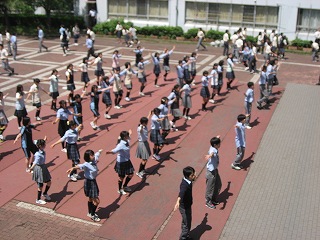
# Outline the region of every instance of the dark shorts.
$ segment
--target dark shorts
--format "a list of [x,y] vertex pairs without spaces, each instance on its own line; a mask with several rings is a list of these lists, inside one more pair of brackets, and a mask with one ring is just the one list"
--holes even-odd
[[59,92],[52,92],[49,94],[53,99],[57,99],[58,95],[59,97]]
[[81,75],[81,81],[87,83],[90,81],[89,77],[87,72],[82,72]]
[[67,84],[67,90],[69,91],[73,91],[77,88],[75,88],[75,84],[73,83],[69,83],[71,84]]
[[40,108],[41,106],[41,102],[37,103],[33,103],[33,106],[37,107],[35,108]]
[[96,109],[90,109],[93,113],[95,117],[99,117],[100,116],[99,109],[95,108]]
[[119,90],[118,92],[114,92],[115,96],[118,97],[118,96],[122,97],[123,93],[123,90]]
[[31,145],[26,148],[22,148],[22,149],[24,153],[26,158],[30,158],[31,157],[31,153],[34,154],[38,151],[38,149],[36,145],[34,144]]
[[104,74],[104,70],[102,69],[100,70],[95,70],[95,74],[94,72],[95,76],[97,76],[98,77],[106,75]]
[[77,125],[79,125],[83,123],[83,118],[81,115],[80,117],[74,116],[74,121],[75,121]]

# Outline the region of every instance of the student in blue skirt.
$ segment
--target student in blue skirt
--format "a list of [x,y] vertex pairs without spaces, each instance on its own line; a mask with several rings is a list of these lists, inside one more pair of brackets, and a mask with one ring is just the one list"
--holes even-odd
[[84,84],[82,92],[85,93],[90,81],[88,73],[88,58],[86,57],[84,58],[83,58],[82,62],[79,66],[79,70],[81,71],[81,82],[85,83]]
[[161,110],[155,107],[151,113],[152,115],[151,120],[151,124],[150,141],[154,143],[153,152],[153,158],[157,160],[158,161],[160,161],[161,157],[160,159],[159,153],[163,147],[164,141],[162,136],[160,132],[161,127],[161,123],[165,118],[166,117],[170,116],[169,114],[165,115],[161,115]]
[[150,145],[149,147],[148,138],[148,130],[147,126],[148,122],[148,118],[146,117],[142,117],[140,120],[140,124],[139,124],[137,129],[138,137],[138,144],[136,152],[136,157],[140,159],[141,159],[141,161],[138,172],[135,174],[142,179],[145,173],[145,169],[147,161],[151,154]]
[[130,130],[128,131],[123,131],[120,133],[120,137],[119,141],[117,145],[114,149],[111,150],[106,152],[106,154],[117,154],[116,163],[114,168],[115,170],[118,174],[119,179],[118,180],[118,192],[120,195],[124,195],[128,193],[126,192],[131,192],[131,188],[127,186],[134,174],[134,168],[130,159],[130,138],[132,131]]
[[67,170],[67,174],[72,174],[70,173],[76,171],[79,169],[84,171],[84,175],[85,179],[84,184],[84,192],[86,197],[88,197],[88,212],[87,216],[91,218],[94,222],[99,222],[100,220],[99,216],[97,215],[96,210],[100,202],[99,195],[99,188],[96,179],[99,170],[97,166],[98,160],[100,155],[102,151],[102,149],[99,150],[99,151],[95,153],[91,150],[86,150],[84,154],[84,158],[85,162],[81,164],[79,164]]
[[78,125],[76,126],[81,126],[81,129],[80,127],[78,133],[78,137],[77,141],[81,141],[83,139],[80,136],[80,132],[82,131],[84,127],[83,128],[83,123],[82,106],[82,102],[81,104],[82,99],[80,95],[78,94],[76,94],[74,98],[76,100],[73,103],[73,108],[75,116],[74,114],[73,118],[74,122]]
[[[46,204],[46,201],[45,201],[41,199],[41,194],[45,199],[46,200],[50,202],[51,198],[48,194],[48,190],[50,189],[51,183],[51,176],[45,164],[46,158],[46,154],[44,150],[46,146],[46,141],[43,139],[39,139],[41,140],[37,140],[36,144],[38,149],[34,156],[34,161],[31,167],[30,166],[30,171],[33,172],[32,176],[32,180],[33,180],[37,183],[38,187],[38,191],[36,203],[41,205]],[[42,191],[44,183],[46,183],[46,186],[44,191],[42,194]]]
[[[78,137],[78,133],[81,128],[81,126],[77,126],[77,125],[74,121],[70,121],[69,123],[70,129],[66,131],[63,137],[56,142],[51,145],[51,148],[56,147],[54,146],[60,143],[65,142],[66,142],[67,155],[68,159],[72,161],[72,167],[73,167],[80,163],[80,156],[79,149],[77,143]],[[72,181],[76,182],[80,178],[76,170],[73,170],[68,176]]]
[[212,76],[211,74],[210,77],[208,71],[204,71],[203,74],[203,76],[201,80],[202,87],[200,93],[200,95],[203,99],[202,107],[202,111],[207,111],[207,110],[206,106],[209,100],[210,96],[209,88],[208,87],[209,83],[209,79],[213,77]]

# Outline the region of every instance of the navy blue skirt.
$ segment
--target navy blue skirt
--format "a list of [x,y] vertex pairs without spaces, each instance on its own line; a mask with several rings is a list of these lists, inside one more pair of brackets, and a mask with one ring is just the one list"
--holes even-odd
[[98,185],[96,181],[96,179],[91,180],[89,179],[85,179],[84,184],[84,192],[86,197],[93,198],[98,198],[99,196],[99,189]]
[[121,176],[130,175],[134,173],[134,168],[130,160],[129,160],[125,162],[121,162],[121,163],[116,161],[115,166],[114,168],[117,173]]
[[200,94],[203,98],[209,98],[210,97],[210,93],[208,87],[206,86],[202,86]]

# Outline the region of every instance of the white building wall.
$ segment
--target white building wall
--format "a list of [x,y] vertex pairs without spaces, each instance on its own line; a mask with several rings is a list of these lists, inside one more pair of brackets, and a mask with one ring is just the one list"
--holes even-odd
[[[304,39],[312,39],[314,38],[313,34],[303,33],[296,32],[297,27],[298,9],[300,8],[320,10],[320,0],[302,0],[304,1],[296,0],[195,0],[192,2],[202,2],[215,3],[234,4],[279,7],[278,23],[278,27],[277,31],[286,34],[289,39],[293,39],[297,37]],[[193,28],[201,27],[206,30],[212,29],[216,29],[220,31],[224,31],[227,29],[232,32],[238,29],[238,26],[221,26],[197,24],[190,23],[186,24],[185,21],[185,14],[186,0],[169,0],[168,7],[168,22],[146,21],[141,19],[131,20],[134,23],[139,26],[165,25],[176,26],[180,26],[185,30]],[[108,0],[96,0],[98,13],[97,17],[99,22],[108,21]],[[264,29],[254,28],[256,29],[248,28],[248,35],[256,35]],[[87,0],[80,0],[79,9],[80,15],[86,5]]]

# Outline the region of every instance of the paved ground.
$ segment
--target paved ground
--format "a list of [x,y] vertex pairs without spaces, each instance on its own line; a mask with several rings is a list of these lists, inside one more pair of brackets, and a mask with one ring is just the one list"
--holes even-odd
[[[244,71],[242,66],[237,65],[235,88],[230,94],[226,94],[218,99],[218,103],[210,106],[211,111],[204,113],[200,111],[199,84],[195,87],[191,114],[194,119],[187,122],[179,121],[179,132],[170,134],[170,143],[162,152],[163,161],[160,163],[150,160],[147,167],[150,173],[144,181],[134,177],[131,183],[135,191],[130,196],[120,197],[116,192],[116,175],[113,169],[114,157],[102,158],[98,180],[101,191],[101,202],[98,212],[102,219],[100,224],[92,224],[86,216],[86,200],[83,194],[82,181],[75,183],[68,182],[65,172],[71,165],[57,145],[56,149],[47,149],[49,169],[53,177],[53,185],[50,191],[53,200],[43,208],[34,205],[36,187],[24,170],[23,157],[19,144],[13,146],[12,141],[18,132],[15,119],[11,122],[6,133],[8,141],[1,144],[0,183],[1,187],[0,198],[1,213],[0,228],[4,239],[21,239],[26,237],[39,240],[44,235],[54,239],[112,239],[116,240],[129,239],[178,239],[180,224],[180,215],[172,211],[181,178],[181,169],[188,164],[194,166],[199,174],[195,187],[194,217],[192,235],[196,239],[218,239],[223,228],[228,219],[248,173],[256,161],[255,153],[260,151],[259,144],[288,81],[312,85],[316,82],[319,72],[319,64],[313,64],[310,60],[310,56],[303,56],[288,54],[288,59],[282,62],[279,73],[280,84],[270,109],[261,111],[254,109],[253,116],[253,128],[248,134],[249,145],[246,156],[247,169],[236,173],[230,169],[230,162],[234,156],[234,125],[236,116],[243,111],[243,93],[249,80],[254,81],[258,78]],[[93,132],[89,125],[92,116],[88,108],[88,98],[83,101],[85,126],[83,133],[84,141],[79,144],[81,154],[87,149],[113,148],[115,139],[121,130],[130,128],[135,129],[140,117],[147,115],[149,110],[159,105],[161,96],[167,96],[175,82],[175,74],[174,69],[168,77],[172,79],[165,84],[160,77],[161,89],[155,89],[152,83],[153,75],[149,76],[145,99],[138,97],[138,83],[135,83],[132,95],[134,101],[129,103],[123,102],[124,108],[120,110],[112,110],[112,120],[99,119],[103,131]],[[10,79],[5,74],[0,75],[0,83],[1,91],[10,93],[6,109],[8,116],[12,115],[14,103],[14,91],[16,84],[21,83],[28,89],[31,84],[31,77],[49,77],[52,68],[57,68],[60,72],[61,78],[60,90],[61,98],[65,98],[66,92],[62,89],[64,80],[64,71],[68,63],[79,64],[86,49],[82,46],[73,46],[69,56],[63,57],[57,40],[47,41],[50,53],[36,54],[37,42],[30,39],[20,40],[18,61],[11,63],[19,74]],[[204,176],[203,171],[205,164],[202,156],[207,152],[209,139],[216,134],[222,135],[223,143],[220,152],[222,162],[220,168],[223,184],[220,199],[223,203],[220,209],[212,211],[204,207],[203,199],[204,189]],[[98,38],[96,42],[96,48],[103,52],[106,60],[104,70],[111,70],[110,58],[113,51],[119,48],[123,56],[121,63],[135,60],[132,50],[115,44],[114,39]],[[177,48],[172,57],[172,66],[187,53],[192,52],[195,44],[156,42],[145,41],[146,54],[177,44]],[[34,134],[34,139],[42,137],[45,132],[49,138],[49,144],[58,139],[56,127],[50,124],[55,118],[47,103],[43,108],[43,124]],[[199,51],[197,82],[202,71],[211,67],[212,63],[220,60],[221,48],[210,48],[208,52]],[[76,74],[78,92],[81,87],[80,74]],[[134,133],[132,145],[132,156],[136,147],[136,137]],[[137,159],[133,159],[134,166],[138,168],[139,163]],[[45,103],[50,101],[48,96],[43,95]],[[93,83],[93,68],[89,72]],[[148,73],[153,68],[149,64]],[[14,180],[8,184],[8,178]],[[39,228],[46,230],[40,232]]]
[[261,143],[253,164],[230,216],[220,238],[221,239],[314,239],[320,239],[319,222],[320,211],[319,207],[320,195],[318,188],[320,182],[319,171],[320,167],[319,158],[320,150],[318,145],[320,141],[320,131],[318,121],[320,119],[319,100],[320,89],[316,87],[296,84],[288,84],[285,92],[272,118]]

